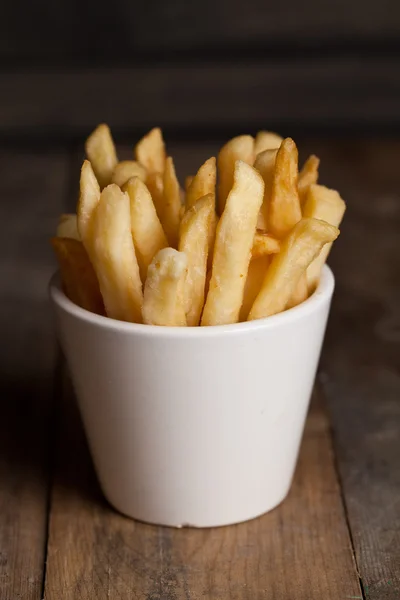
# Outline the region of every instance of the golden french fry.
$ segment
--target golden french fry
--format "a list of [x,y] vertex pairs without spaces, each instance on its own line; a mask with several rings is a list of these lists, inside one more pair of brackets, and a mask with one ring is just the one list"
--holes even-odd
[[339,234],[339,229],[321,220],[302,218],[282,242],[280,252],[273,256],[260,291],[249,313],[248,320],[260,319],[283,311],[290,299],[302,275],[320,251],[324,244],[334,241]]
[[166,161],[163,180],[164,196],[164,204],[160,220],[170,245],[171,246],[176,248],[178,243],[181,207],[181,200],[179,183],[176,176],[175,169],[172,157],[168,157]]
[[278,253],[280,250],[280,243],[277,239],[270,235],[261,231],[257,230],[254,237],[252,249],[252,259],[258,258],[264,256]]
[[185,196],[187,196],[188,191],[191,184],[194,178],[195,177],[190,175],[185,178]]
[[130,202],[128,194],[122,192],[116,184],[111,184],[102,191],[99,203],[93,216],[93,243],[92,250],[89,254],[97,275],[106,310],[108,316],[115,319],[133,322],[141,322],[141,310],[143,298],[141,281],[131,233],[130,208]]
[[248,135],[243,135],[234,138],[229,141],[220,149],[217,160],[218,164],[218,175],[219,179],[218,188],[218,198],[219,214],[221,215],[224,209],[226,200],[232,188],[234,181],[234,174],[236,161],[240,160],[252,166],[254,159],[254,140],[252,136]]
[[213,193],[215,197],[216,175],[216,161],[215,157],[210,157],[200,168],[190,184],[186,194],[186,210],[188,210],[201,198],[209,193]]
[[254,301],[261,289],[271,258],[270,256],[265,255],[257,258],[251,259],[248,270],[244,292],[242,305],[240,310],[239,321],[242,322],[246,321]]
[[85,160],[81,168],[80,185],[80,194],[77,209],[77,224],[79,234],[87,251],[90,256],[90,251],[89,247],[92,242],[92,229],[93,215],[100,199],[100,187],[89,160]]
[[256,228],[257,220],[263,197],[264,185],[261,175],[252,167],[242,161],[237,161],[234,174],[234,183],[227,199],[225,209],[219,221],[216,234],[210,285],[203,313],[201,325],[214,325],[234,323],[238,321],[252,248]]
[[212,271],[212,270],[207,267],[207,270],[205,283],[204,298],[207,298],[208,293],[211,279]]
[[266,230],[268,226],[268,215],[272,192],[272,186],[274,174],[276,157],[278,150],[276,149],[267,149],[257,155],[254,165],[254,168],[259,171],[264,181],[264,195],[263,202],[258,219],[258,228]]
[[77,218],[77,214],[62,214],[60,217],[57,229],[57,237],[74,239],[79,241],[81,240],[78,229]]
[[254,148],[254,155],[257,157],[258,154],[266,150],[277,149],[279,148],[283,140],[281,136],[275,133],[267,131],[259,131],[255,137]]
[[131,231],[139,265],[141,280],[145,281],[147,273],[148,267],[157,252],[168,245],[166,237],[158,217],[149,191],[144,183],[137,177],[132,177],[123,187],[123,191],[129,193],[130,205]]
[[184,291],[185,280],[187,271],[187,258],[185,254],[174,249],[170,248],[164,248],[157,253],[149,267],[144,289],[143,314],[143,320],[145,324],[164,326],[186,326]]
[[311,155],[307,160],[302,169],[299,173],[298,178],[298,189],[301,206],[303,206],[308,190],[312,184],[316,184],[318,180],[318,171],[320,160],[317,156]]
[[116,166],[113,172],[111,182],[117,184],[121,189],[126,182],[133,177],[138,177],[141,181],[145,182],[147,177],[147,172],[144,166],[136,161],[132,160],[128,160],[126,161],[120,161]]
[[96,275],[82,242],[72,238],[55,237],[51,239],[51,243],[56,255],[59,265],[64,290],[69,299],[79,306],[87,310],[101,315],[105,315],[104,305]]
[[[211,157],[201,166],[196,175],[192,178],[186,193],[186,210],[189,210],[197,201],[197,200],[210,193],[214,194],[214,206],[215,206],[216,167],[216,161],[215,157]],[[209,261],[212,257],[212,252],[215,238],[215,234],[217,222],[217,216],[214,208],[211,223],[209,229]]]
[[268,218],[268,230],[279,239],[283,238],[294,226],[301,218],[301,210],[297,186],[298,172],[298,153],[297,148],[294,142],[291,138],[286,138],[282,143],[276,156]]
[[159,173],[149,173],[145,182],[150,193],[159,219],[161,219],[163,213],[164,205],[164,191],[163,176]]
[[[321,185],[313,184],[309,188],[303,209],[304,217],[313,218],[324,220],[334,226],[339,227],[347,206],[336,190],[329,189]],[[317,286],[320,276],[322,268],[330,251],[332,244],[326,244],[319,254],[307,269],[307,276],[309,291],[313,291]]]
[[145,135],[138,143],[135,148],[135,154],[136,160],[146,168],[149,173],[158,173],[163,174],[165,166],[166,156],[165,146],[161,129],[159,128],[153,128],[150,132]]
[[185,311],[188,326],[198,326],[204,303],[204,296],[207,267],[207,262],[209,233],[215,211],[214,207],[215,197],[213,193],[211,193],[198,200],[185,214],[180,225],[180,236],[178,249],[186,255],[188,260],[187,271],[185,282]]
[[118,161],[115,147],[109,127],[105,124],[100,124],[86,140],[85,148],[87,156],[92,165],[95,174],[101,188],[103,188],[111,182],[112,174]]
[[304,301],[308,298],[308,290],[307,275],[305,271],[301,276],[287,304],[286,309],[292,308],[292,307],[296,306]]

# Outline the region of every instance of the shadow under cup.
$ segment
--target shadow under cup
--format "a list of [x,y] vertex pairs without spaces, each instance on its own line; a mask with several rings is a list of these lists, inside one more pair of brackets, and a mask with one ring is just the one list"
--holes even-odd
[[232,325],[211,327],[175,328],[126,323],[95,315],[73,304],[62,292],[57,274],[51,280],[50,289],[61,344],[68,363],[98,477],[105,496],[118,511],[141,521],[170,526],[212,527],[238,523],[258,516],[277,506],[287,495],[292,480],[326,326],[334,284],[333,272],[325,265],[319,287],[310,298],[298,306],[266,319]]

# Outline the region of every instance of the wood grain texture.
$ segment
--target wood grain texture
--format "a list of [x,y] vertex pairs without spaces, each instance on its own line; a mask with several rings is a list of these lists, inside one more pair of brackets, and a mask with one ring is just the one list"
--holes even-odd
[[32,137],[60,139],[81,139],[100,122],[108,122],[111,127],[120,132],[132,131],[143,132],[156,124],[185,134],[189,139],[205,129],[217,135],[232,131],[232,135],[243,129],[253,132],[260,128],[281,128],[290,129],[292,125],[333,127],[350,125],[362,127],[400,125],[400,56],[393,55],[389,57],[371,57],[367,60],[346,56],[326,59],[315,57],[281,60],[271,56],[248,63],[242,61],[201,63],[186,65],[181,62],[134,68],[88,68],[0,71],[2,90],[0,97],[0,135],[8,139]]
[[75,405],[67,388],[63,404],[61,432],[57,462],[57,474],[53,491],[45,595],[46,600],[77,600],[133,598],[140,600],[196,600],[201,598],[247,600],[294,597],[299,600],[327,598],[337,599],[361,595],[333,462],[333,457],[326,417],[318,405],[314,406],[309,417],[296,475],[289,497],[279,508],[261,518],[241,525],[210,530],[176,530],[137,523],[115,513],[103,500],[97,485]]
[[322,361],[321,383],[328,401],[333,426],[335,447],[358,568],[367,600],[397,600],[400,596],[400,260],[400,171],[398,167],[400,143],[376,139],[373,144],[360,141],[331,145],[312,145],[313,151],[321,154],[323,178],[342,191],[348,206],[342,233],[333,251],[331,264],[338,279],[331,320]]
[[134,3],[124,0],[115,1],[111,10],[92,0],[82,4],[75,0],[58,2],[57,6],[42,0],[33,5],[24,3],[22,14],[20,2],[5,4],[0,25],[0,56],[7,58],[60,60],[79,59],[83,57],[132,58],[138,53],[144,54],[159,51],[179,50],[187,53],[209,48],[231,51],[239,46],[308,45],[313,42],[338,44],[343,40],[377,42],[397,37],[400,29],[400,12],[397,0],[383,0],[379,3],[368,0],[353,0],[350,5],[344,0],[338,0],[322,8],[318,0],[303,0],[301,10],[295,0],[288,0],[284,3],[249,0],[245,7],[237,0],[204,0],[199,4],[176,0],[171,1],[155,0],[151,3]]
[[[101,497],[70,392],[66,392],[56,433],[49,424],[49,398],[51,393],[54,347],[45,287],[54,264],[46,241],[64,201],[65,187],[70,188],[70,209],[75,203],[80,156],[76,158],[72,178],[66,183],[67,163],[63,154],[3,152],[0,158],[2,235],[0,241],[1,256],[0,325],[4,342],[0,350],[0,374],[2,398],[0,413],[0,600],[40,600],[46,543],[46,511],[49,462],[53,459],[48,435],[58,438],[55,482],[52,490],[49,547],[45,594],[47,600],[85,600],[126,597],[150,600],[211,599],[361,598],[356,567],[360,576],[365,600],[398,600],[400,593],[400,507],[399,330],[400,284],[399,253],[400,202],[399,142],[376,139],[326,141],[299,138],[301,161],[312,151],[321,157],[321,183],[339,188],[348,204],[344,227],[330,259],[337,278],[337,288],[323,356],[320,381],[332,421],[334,448],[356,559],[355,568],[336,474],[327,418],[317,404],[311,411],[292,490],[286,502],[264,518],[231,528],[203,531],[177,531],[138,524],[114,513]],[[193,143],[168,145],[170,153],[176,156],[180,180],[217,151],[219,144]],[[120,147],[121,157],[130,156],[130,148]]]
[[0,206],[2,233],[0,237],[0,326],[2,341],[0,348],[0,385],[1,395],[0,420],[0,600],[40,600],[43,580],[44,560],[47,537],[47,502],[49,479],[49,447],[51,435],[50,416],[55,354],[53,328],[49,313],[46,290],[49,277],[54,267],[47,239],[54,229],[56,213],[61,209],[66,178],[66,158],[62,155],[42,155],[35,153],[4,152],[0,153],[0,179],[2,183],[2,196]]

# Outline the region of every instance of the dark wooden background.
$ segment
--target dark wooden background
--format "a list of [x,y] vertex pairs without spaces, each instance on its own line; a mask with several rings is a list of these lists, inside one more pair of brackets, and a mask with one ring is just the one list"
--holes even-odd
[[335,0],[328,2],[313,0],[274,2],[270,0],[204,0],[200,3],[183,0],[155,0],[148,2],[117,0],[112,3],[38,0],[34,2],[18,1],[3,3],[0,21],[0,140],[46,141],[79,140],[99,121],[108,121],[119,137],[141,132],[156,123],[164,127],[170,135],[190,138],[222,136],[242,130],[253,130],[261,125],[282,131],[313,130],[335,133],[344,130],[392,132],[400,130],[400,3],[396,0]]
[[[283,2],[264,0],[205,0],[201,3],[179,0],[80,2],[76,0],[3,1],[0,16],[0,332],[0,600],[103,600],[135,596],[139,599],[300,600],[355,598],[366,600],[398,600],[400,596],[400,349],[400,0],[287,0]],[[59,213],[75,209],[84,137],[100,121],[108,121],[119,144],[120,157],[129,157],[137,136],[156,125],[162,125],[181,180],[215,152],[227,136],[267,128],[296,137],[302,160],[312,151],[321,157],[321,183],[339,188],[348,206],[344,225],[330,261],[336,276],[336,291],[317,382],[316,401],[308,419],[295,479],[290,495],[280,508],[251,523],[221,530],[178,532],[138,524],[112,512],[100,495],[82,431],[57,352],[46,287],[55,265],[47,239],[54,233]]]

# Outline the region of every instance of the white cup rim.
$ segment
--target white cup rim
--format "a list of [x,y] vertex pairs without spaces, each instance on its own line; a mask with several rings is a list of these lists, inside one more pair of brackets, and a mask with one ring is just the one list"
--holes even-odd
[[194,339],[227,334],[241,333],[274,328],[287,324],[294,323],[301,319],[318,310],[320,306],[330,301],[335,285],[334,276],[330,268],[324,265],[319,284],[314,293],[306,300],[300,304],[283,312],[261,319],[232,324],[202,327],[171,327],[132,323],[120,321],[93,313],[74,304],[64,293],[62,289],[59,272],[55,272],[49,283],[49,295],[54,304],[74,318],[91,325],[128,335],[157,336]]

